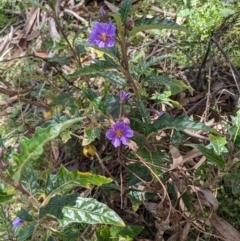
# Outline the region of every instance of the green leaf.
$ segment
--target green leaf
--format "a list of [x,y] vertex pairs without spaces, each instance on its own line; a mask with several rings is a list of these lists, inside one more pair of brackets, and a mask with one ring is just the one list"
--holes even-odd
[[3,185],[0,184],[0,203],[4,203],[10,201],[13,197],[15,194],[14,195],[13,191],[9,191],[8,193],[8,191],[4,189]]
[[137,178],[137,176],[141,178],[143,180],[147,182],[151,180],[152,180],[152,178],[150,174],[148,169],[144,166],[139,163],[135,163],[127,166],[128,170],[128,185],[130,186],[135,185],[142,184],[142,182],[141,180]]
[[221,133],[219,133],[214,129],[210,127],[207,126],[201,122],[194,121],[190,120],[188,116],[185,115],[185,116],[173,119],[170,119],[169,115],[166,113],[165,113],[154,122],[152,124],[150,127],[153,133],[154,132],[163,129],[169,129],[184,130],[184,129],[196,131],[201,130],[214,133],[214,134],[218,135]]
[[118,227],[114,226],[110,227],[111,238],[112,237],[113,237],[112,241],[122,241],[122,240],[126,241],[130,241],[134,240],[135,237],[139,234],[140,234],[144,227],[136,225],[128,225],[125,227]]
[[97,94],[90,89],[83,89],[83,92],[84,96],[88,98],[93,105],[95,107],[104,114],[106,113],[105,108],[104,110],[102,102],[102,98],[100,95],[100,97],[96,95]]
[[107,113],[109,113],[113,118],[117,118],[119,117],[120,107],[120,100],[119,96],[107,95],[106,98],[106,109]]
[[85,128],[84,131],[84,138],[82,142],[82,146],[85,146],[91,143],[97,138],[100,136],[101,130],[102,129],[97,128],[95,129],[91,127],[87,128]]
[[35,226],[36,225],[31,225],[23,229],[19,232],[17,241],[24,241],[28,239],[28,238],[32,236]]
[[140,75],[150,68],[153,65],[158,63],[168,57],[170,57],[170,55],[168,54],[166,54],[161,56],[155,57],[154,56],[148,61],[146,61],[145,57],[140,60],[139,65],[139,72],[140,70],[139,75]]
[[136,33],[147,30],[156,29],[162,30],[163,29],[169,29],[187,32],[189,32],[185,27],[181,26],[174,22],[165,18],[161,19],[159,19],[156,17],[150,18],[152,19],[147,19],[146,16],[144,16],[139,20],[137,21],[135,26],[129,33],[129,37],[133,37]]
[[97,241],[102,241],[111,240],[110,231],[109,226],[105,225],[99,225],[96,231],[96,233]]
[[177,16],[180,17],[184,18],[194,13],[194,10],[193,9],[185,8],[186,9],[182,9],[178,12]]
[[239,145],[240,143],[240,110],[238,110],[237,115],[236,117],[232,117],[233,123],[234,123],[232,127],[229,130],[231,134],[232,138],[232,139],[234,143]]
[[158,93],[153,94],[153,97],[152,95],[151,99],[156,100],[157,100],[157,102],[163,103],[172,107],[173,107],[173,106],[178,108],[179,109],[183,109],[183,108],[177,101],[173,101],[170,97],[171,95],[171,91],[165,91],[161,93],[156,92]]
[[140,150],[136,153],[140,156],[141,156],[151,169],[158,177],[161,173],[162,175],[162,170],[164,154],[161,151],[149,152],[149,150],[143,149],[138,149]]
[[141,100],[137,100],[137,104],[141,115],[144,120],[146,123],[150,123],[150,114],[146,107]]
[[146,77],[145,81],[147,81],[153,85],[163,85],[167,88],[166,89],[171,91],[171,95],[175,95],[187,89],[188,89],[191,94],[192,94],[193,91],[191,86],[186,85],[184,82],[175,78],[170,77],[170,76],[162,74],[160,76],[157,71],[153,70],[155,71],[150,72],[152,73]]
[[45,192],[46,196],[48,195],[52,195],[58,193],[65,193],[72,189],[73,187],[80,186],[85,187],[90,189],[91,185],[96,185],[100,186],[104,184],[112,182],[112,179],[99,175],[94,174],[87,172],[80,172],[77,170],[70,172],[64,167],[62,166],[57,174],[49,174],[46,185]]
[[65,56],[59,56],[55,55],[54,57],[50,58],[48,58],[48,62],[53,63],[57,63],[61,65],[66,65],[70,63],[69,59]]
[[59,220],[60,224],[64,227],[71,223],[76,223],[99,224],[106,224],[120,226],[125,226],[125,225],[121,218],[113,211],[105,205],[92,198],[85,198],[79,197],[79,193],[75,193],[70,195],[62,196],[57,195],[51,198],[47,205],[40,208],[40,212],[39,217],[42,218],[46,215],[50,215],[55,217]]
[[228,185],[228,182],[231,182],[232,190],[232,194],[235,195],[239,194],[240,192],[240,182],[239,173],[229,173],[231,174],[227,174],[224,178],[224,180]]
[[123,86],[126,86],[127,84],[126,80],[123,78],[119,76],[118,72],[114,71],[110,71],[106,72],[99,73],[95,76],[99,76],[97,77],[101,76],[116,84]]
[[133,213],[134,212],[136,212],[141,204],[143,204],[143,202],[148,201],[150,199],[154,200],[154,194],[152,193],[142,192],[144,191],[131,190],[133,191],[129,191],[129,194],[128,192],[127,196],[131,202],[132,204]]
[[223,17],[227,18],[228,17],[231,15],[232,15],[236,12],[234,10],[227,8],[223,9],[222,9],[221,13]]
[[112,16],[115,20],[117,27],[117,29],[120,37],[121,36],[123,39],[124,35],[124,25],[122,20],[119,14],[120,13],[116,13],[112,14]]
[[40,127],[37,127],[34,135],[31,139],[25,138],[27,137],[22,137],[20,141],[21,147],[21,153],[19,154],[13,154],[13,158],[16,163],[20,169],[15,173],[14,178],[17,182],[18,181],[20,177],[20,173],[24,170],[23,169],[30,160],[37,160],[43,152],[43,146],[50,141],[58,136],[61,132],[65,130],[74,124],[83,120],[85,118],[81,117],[79,118],[71,119],[63,122],[61,123],[49,125],[49,126],[44,128]]
[[21,182],[23,187],[31,193],[31,195],[35,195],[38,191],[39,186],[37,178],[37,172],[32,169],[31,167],[27,166],[28,167],[24,168],[22,173],[21,174]]
[[119,66],[115,63],[113,59],[108,56],[109,55],[104,54],[104,56],[105,60],[101,60],[95,59],[95,63],[92,64],[88,66],[85,66],[80,69],[69,75],[71,77],[77,77],[85,75],[89,75],[96,74],[100,72],[107,71],[105,70],[117,69]]
[[132,1],[130,0],[124,0],[120,8],[119,13],[121,17],[123,23],[124,22],[126,21],[128,17],[131,12],[132,8]]
[[213,149],[215,153],[215,154],[220,155],[224,153],[228,152],[228,150],[225,146],[227,143],[226,139],[224,137],[216,136],[215,136],[211,134],[209,136],[210,140],[210,144],[207,146],[209,149]]
[[18,217],[25,221],[29,221],[29,222],[33,221],[33,217],[28,213],[28,211],[22,208],[21,209],[17,214],[17,218]]
[[190,146],[199,150],[208,160],[210,162],[213,164],[219,165],[218,166],[219,168],[223,168],[224,167],[226,162],[223,158],[222,155],[219,155],[215,154],[214,150],[212,149],[210,149],[201,145],[195,144],[187,144],[185,145]]
[[54,239],[52,240],[56,241],[56,238],[58,238],[58,240],[65,241],[77,240],[77,238],[79,235],[79,230],[73,227],[69,226],[67,227],[65,227],[59,231],[55,230],[51,230],[52,234],[53,237],[54,235]]

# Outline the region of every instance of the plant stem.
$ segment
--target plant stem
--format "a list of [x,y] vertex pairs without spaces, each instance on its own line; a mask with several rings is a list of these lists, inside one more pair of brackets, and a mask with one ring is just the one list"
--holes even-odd
[[122,36],[121,39],[120,43],[121,49],[123,60],[123,65],[124,63],[123,69],[124,67],[124,73],[127,79],[130,83],[133,88],[134,92],[136,95],[137,99],[139,99],[139,94],[138,89],[130,72],[129,62],[127,54],[127,45],[125,36]]
[[21,192],[23,194],[28,197],[32,195],[25,189],[24,189],[20,183],[16,183],[11,179],[5,176],[4,175],[1,171],[0,173],[0,179],[9,185],[13,187],[17,190]]

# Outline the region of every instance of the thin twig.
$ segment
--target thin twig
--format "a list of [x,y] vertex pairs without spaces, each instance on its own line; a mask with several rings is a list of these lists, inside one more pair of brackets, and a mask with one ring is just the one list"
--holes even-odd
[[[211,39],[216,45],[223,55],[228,62],[230,67],[230,68],[234,70],[238,77],[239,78],[240,78],[240,74],[236,68],[233,64],[232,62],[221,46],[215,37],[212,37]],[[236,78],[234,78],[235,83],[237,87],[239,93],[240,95],[240,88],[237,82]]]

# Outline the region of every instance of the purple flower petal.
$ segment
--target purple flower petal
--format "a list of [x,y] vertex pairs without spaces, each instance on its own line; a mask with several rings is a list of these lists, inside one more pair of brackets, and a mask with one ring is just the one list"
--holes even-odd
[[128,93],[122,90],[121,89],[119,93],[120,99],[122,102],[127,100],[131,97],[131,93]]
[[129,143],[129,139],[126,138],[128,137],[122,136],[120,139],[123,145],[128,145]]
[[106,136],[111,142],[114,146],[115,147],[117,147],[121,145],[121,143],[124,145],[128,145],[129,143],[129,138],[133,136],[133,130],[130,128],[131,127],[122,121],[118,121],[113,125],[111,129],[107,130],[106,135]]
[[121,142],[119,138],[114,138],[111,142],[114,146],[115,148],[121,145]]
[[22,218],[17,217],[13,220],[12,224],[13,228],[14,229],[23,224],[24,222],[24,220],[20,219]]
[[111,22],[108,23],[96,22],[91,33],[88,41],[90,45],[96,45],[100,48],[109,47],[113,47],[115,42],[115,38],[116,28]]

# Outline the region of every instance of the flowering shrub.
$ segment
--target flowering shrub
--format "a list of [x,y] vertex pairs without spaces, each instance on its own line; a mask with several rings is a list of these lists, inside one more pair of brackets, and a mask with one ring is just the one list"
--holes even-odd
[[[92,237],[81,237],[94,232],[95,240],[133,240],[145,227],[155,227],[150,237],[144,237],[154,240],[154,232],[159,229],[156,239],[164,239],[160,236],[173,234],[171,238],[181,237],[183,228],[178,226],[194,220],[193,225],[199,227],[203,224],[199,210],[191,216],[196,207],[189,195],[197,191],[201,192],[201,201],[206,191],[199,187],[194,190],[192,179],[190,184],[182,182],[185,169],[178,168],[186,162],[177,148],[187,144],[186,149],[195,148],[208,159],[208,165],[213,165],[215,174],[217,169],[222,170],[226,165],[222,155],[227,152],[223,138],[216,130],[198,121],[194,121],[185,115],[173,119],[162,106],[183,108],[172,96],[192,89],[182,81],[167,75],[152,67],[169,56],[159,56],[146,59],[144,55],[133,56],[130,49],[135,48],[133,39],[141,32],[146,31],[168,29],[188,32],[185,28],[165,18],[143,16],[137,20],[132,18],[132,1],[124,0],[118,11],[108,14],[101,8],[99,20],[93,26],[87,43],[76,34],[72,45],[62,28],[61,32],[66,41],[54,43],[54,52],[64,42],[69,48],[62,48],[64,56],[56,56],[48,61],[57,72],[48,76],[46,72],[42,77],[48,77],[49,85],[41,85],[37,88],[33,85],[26,89],[31,94],[22,96],[22,89],[12,92],[17,98],[11,100],[20,102],[30,96],[26,106],[21,104],[21,112],[17,104],[15,110],[21,113],[15,124],[24,119],[21,129],[26,126],[26,132],[20,134],[14,139],[16,130],[7,133],[0,141],[7,145],[13,137],[14,143],[9,149],[2,146],[0,168],[0,178],[5,185],[0,185],[0,203],[18,203],[13,213],[18,217],[11,223],[19,240],[93,240]],[[197,130],[212,134],[202,139],[210,144],[206,147],[202,143],[192,144],[185,134]],[[237,116],[229,130],[233,142],[239,144],[238,125],[240,116]],[[145,207],[150,217],[148,221],[138,222],[138,215],[142,211],[137,212],[140,206]],[[40,120],[35,119],[39,106],[52,114]],[[31,104],[36,104],[32,117],[25,122],[24,116]],[[69,49],[74,63],[67,69],[66,53]],[[90,51],[95,58],[86,64],[82,61]],[[59,24],[55,26],[62,27],[53,9],[51,9],[50,16]],[[126,218],[130,214],[137,219],[136,224],[129,224]],[[211,204],[217,201],[207,192],[206,196],[211,197]],[[53,95],[51,104],[44,100]],[[96,225],[96,229],[89,230],[89,225]],[[203,207],[208,201],[204,200],[199,206]],[[78,34],[87,31],[83,27]],[[64,71],[75,69],[71,74]],[[187,216],[181,214],[182,207]],[[159,219],[165,225],[158,224]],[[29,79],[36,75],[30,74]],[[125,210],[125,204],[130,208]],[[185,230],[191,230],[189,225]],[[206,213],[210,209],[208,204]]]

